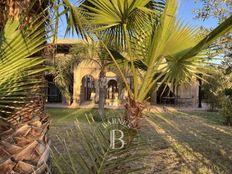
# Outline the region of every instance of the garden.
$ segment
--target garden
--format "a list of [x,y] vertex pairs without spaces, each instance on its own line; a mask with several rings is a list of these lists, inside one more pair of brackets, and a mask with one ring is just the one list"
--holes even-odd
[[[149,148],[142,149],[142,153],[147,152],[149,155],[144,156],[132,163],[128,159],[127,166],[129,163],[133,170],[135,165],[145,168],[142,170],[133,173],[216,173],[230,173],[231,169],[232,152],[231,147],[232,143],[231,139],[232,133],[232,128],[223,125],[223,118],[218,113],[212,112],[192,111],[190,112],[147,113],[146,112],[147,117],[142,120],[141,127],[139,131],[143,136],[147,137],[146,141],[149,143]],[[51,121],[50,138],[62,157],[59,157],[60,161],[54,166],[55,169],[57,164],[64,173],[74,173],[79,171],[77,165],[74,165],[79,161],[73,156],[68,156],[66,150],[70,151],[70,153],[79,150],[75,143],[79,144],[77,136],[72,137],[71,144],[67,144],[67,149],[63,147],[61,139],[68,139],[70,132],[75,131],[75,121],[76,119],[80,120],[80,124],[85,127],[87,123],[86,117],[81,113],[93,114],[97,112],[96,109],[66,109],[48,108],[46,112],[50,115]],[[110,116],[123,114],[122,110],[107,110],[105,115]],[[120,169],[115,169],[112,173],[118,173],[125,171],[124,165]],[[67,160],[68,166],[64,165],[64,159]]]
[[[232,5],[230,1],[214,0],[187,3],[183,8],[189,8],[189,4],[199,4],[192,9],[196,20],[202,20],[202,25],[208,20],[215,20],[208,23],[209,27],[190,24],[182,20],[186,15],[178,10],[183,2],[178,0],[20,0],[0,1],[0,164],[0,174],[117,174],[121,173],[148,174],[199,174],[232,174],[232,72],[231,57]],[[97,80],[90,76],[79,79],[75,76],[76,68],[84,64],[91,65],[97,65],[93,73],[97,74]],[[60,104],[55,107],[49,107],[48,93],[52,84],[67,105]],[[80,42],[58,45],[60,34],[65,36],[77,37]],[[112,78],[110,84],[107,74],[109,70],[116,74],[116,79],[121,83],[117,86]],[[110,98],[118,100],[117,107],[107,105]],[[65,58],[58,58],[60,46],[67,52],[61,52]],[[76,86],[78,80],[82,83],[80,88]],[[179,106],[175,105],[182,97],[182,101]],[[89,104],[95,93],[94,103]],[[48,81],[47,77],[52,77],[53,81]],[[83,98],[89,101],[83,104]]]

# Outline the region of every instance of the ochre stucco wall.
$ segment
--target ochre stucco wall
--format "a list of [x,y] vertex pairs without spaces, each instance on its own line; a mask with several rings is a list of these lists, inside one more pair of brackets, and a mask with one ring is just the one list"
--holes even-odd
[[100,72],[100,68],[99,67],[96,63],[83,62],[78,65],[74,67],[74,73],[73,96],[73,106],[78,105],[80,104],[81,90],[82,78],[87,75],[91,75],[92,76],[94,80],[95,86],[97,86],[98,77]]
[[[76,106],[80,105],[81,97],[81,90],[82,78],[86,75],[90,75],[93,77],[96,90],[96,95],[98,95],[98,79],[100,71],[99,65],[96,63],[90,63],[82,62],[82,63],[74,67],[74,75],[73,94],[73,105]],[[198,102],[199,82],[195,79],[197,78],[192,78],[192,81],[188,83],[184,84],[179,87],[178,88],[178,95],[180,99],[185,106],[193,107],[197,107],[198,106]],[[107,71],[106,75],[108,78],[108,80],[112,78],[117,80],[117,77],[115,73]],[[157,97],[156,93],[152,93],[151,100],[153,105],[154,104],[156,103],[156,97]],[[177,94],[177,90],[175,93]]]

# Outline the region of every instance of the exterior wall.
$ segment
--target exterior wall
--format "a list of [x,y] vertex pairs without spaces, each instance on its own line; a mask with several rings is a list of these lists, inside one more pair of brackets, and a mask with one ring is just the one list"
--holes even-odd
[[[95,93],[96,98],[98,98],[98,79],[100,71],[99,65],[95,64],[87,64],[84,62],[75,67],[74,71],[73,100],[73,105],[76,106],[81,104],[82,90],[81,92],[82,78],[87,75],[91,75],[94,79],[94,85],[96,90]],[[181,85],[175,93],[176,96],[178,96],[178,101],[181,105],[186,106],[197,107],[198,105],[199,87],[199,83],[194,77],[191,82],[186,84]],[[115,73],[109,71],[106,73],[107,81],[112,80],[112,79],[117,80],[117,77]],[[151,103],[156,105],[157,101],[157,93],[155,92],[151,92]]]
[[[73,80],[73,106],[77,106],[81,104],[82,99],[83,95],[81,90],[82,81],[83,77],[87,75],[91,75],[92,76],[94,80],[95,92],[94,97],[95,95],[95,101],[98,101],[99,92],[98,87],[98,81],[100,70],[100,66],[96,63],[92,63],[82,62],[82,63],[74,67]],[[181,85],[175,93],[176,96],[178,96],[178,101],[181,105],[186,106],[197,107],[198,105],[199,93],[199,83],[194,77],[191,82],[186,84]],[[110,71],[107,71],[106,74],[107,79],[107,83],[112,79],[117,81],[117,77],[116,74]],[[152,92],[154,90],[151,90],[151,100],[151,104],[157,104],[157,92]],[[69,55],[61,54],[57,54],[57,57],[65,57]],[[125,94],[120,94],[119,92],[119,99],[124,97]],[[63,96],[62,99],[62,103],[67,103],[64,98]],[[119,88],[119,84],[118,82],[118,86]],[[107,99],[106,102],[108,103]]]
[[[77,106],[81,104],[81,100],[83,96],[81,89],[82,81],[83,77],[87,75],[91,75],[93,77],[95,89],[95,95],[97,99],[98,97],[98,81],[100,70],[100,66],[96,63],[82,62],[82,63],[74,67],[73,78],[73,106]],[[182,100],[181,102],[188,106],[197,107],[198,105],[199,87],[199,83],[194,77],[191,82],[180,86],[176,92],[175,90],[175,96],[177,96]],[[116,74],[110,71],[107,71],[106,75],[107,79],[107,83],[110,80],[117,80],[117,78]],[[82,41],[76,40],[71,41],[69,40],[61,40],[57,43],[60,44],[66,45],[72,44],[76,44]],[[157,102],[157,92],[154,92],[154,90],[151,90],[151,104],[156,104]],[[65,58],[69,56],[67,51],[67,54],[66,54],[62,52],[61,53],[57,53],[56,57],[58,58],[60,57]],[[126,93],[119,90],[119,99],[121,99],[125,98]],[[62,103],[66,103],[63,96],[62,99]],[[119,83],[117,83],[118,87],[119,89]]]
[[198,107],[196,106],[198,106],[199,92],[199,82],[195,79],[197,78],[193,78],[191,82],[187,84],[184,84],[179,87],[178,86],[178,91],[176,91],[176,93],[180,99],[180,103],[186,106]]
[[156,93],[154,88],[155,87],[153,87],[150,94],[151,96],[151,102],[150,100],[151,104],[157,104],[157,91]]
[[82,78],[86,75],[91,75],[93,77],[95,85],[96,88],[97,84],[98,78],[100,71],[100,69],[98,65],[93,63],[89,64],[89,63],[87,64],[86,62],[82,62],[77,66],[75,66],[74,71],[74,76],[73,93],[73,105],[79,105],[81,101],[81,92]]
[[[180,106],[189,107],[198,107],[199,99],[199,82],[196,78],[192,78],[191,82],[184,84],[178,87],[174,93],[175,95],[175,104]],[[150,93],[151,97],[150,95],[151,99],[150,100],[151,104],[157,104],[158,101],[157,100],[158,92],[154,92],[155,88],[153,88]]]
[[[83,77],[87,75],[91,75],[93,77],[94,81],[95,90],[94,99],[96,101],[98,101],[99,92],[98,85],[98,81],[100,70],[100,68],[98,64],[94,63],[89,64],[89,63],[84,62],[74,67],[74,75],[73,94],[73,106],[77,106],[80,105],[83,100],[82,81]],[[107,71],[106,73],[107,83],[111,80],[116,80],[117,82],[117,78],[116,74],[110,71]]]

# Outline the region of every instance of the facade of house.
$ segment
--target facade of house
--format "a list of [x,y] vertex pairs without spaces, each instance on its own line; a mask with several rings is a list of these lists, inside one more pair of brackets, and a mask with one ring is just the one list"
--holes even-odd
[[[98,64],[94,63],[90,63],[82,62],[74,67],[73,74],[73,81],[71,85],[72,96],[72,100],[71,105],[75,107],[84,104],[89,104],[98,103],[98,98],[99,94],[98,83],[100,68]],[[149,100],[151,104],[173,104],[177,105],[193,107],[197,107],[201,104],[201,100],[199,95],[200,89],[199,81],[197,79],[193,78],[191,82],[187,84],[184,84],[179,87],[174,92],[167,88],[165,89],[163,85],[157,84],[159,87],[158,91],[155,92],[151,90],[149,96]],[[126,98],[127,93],[122,87],[121,82],[118,76],[111,70],[107,68],[106,77],[107,90],[106,101],[106,105],[111,105],[116,106],[120,105],[122,101]],[[68,103],[53,82],[53,78],[52,75],[48,75],[47,78],[48,82],[47,97],[47,103]],[[80,43],[80,40],[59,40],[57,43],[57,51],[56,56],[63,56],[63,58],[70,56],[69,53],[69,49],[75,44]]]

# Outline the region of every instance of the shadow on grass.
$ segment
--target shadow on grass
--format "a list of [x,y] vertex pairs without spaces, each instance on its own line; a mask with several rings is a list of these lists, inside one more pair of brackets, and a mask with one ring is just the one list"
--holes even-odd
[[[90,109],[80,109],[72,108],[74,109],[68,108],[46,108],[46,112],[49,116],[52,122],[52,124],[53,126],[63,124],[67,124],[71,123],[77,119],[82,122],[87,122],[86,116],[93,116],[98,114],[98,110],[96,109],[88,108]],[[106,118],[113,117],[120,115],[123,113],[123,110],[119,109],[115,110],[107,109],[105,109],[105,115]]]
[[179,112],[182,114],[186,114],[190,116],[199,117],[204,119],[208,122],[215,123],[213,124],[223,125],[224,119],[220,114],[219,112],[215,112],[203,111],[194,111],[190,112]]
[[[146,119],[150,125],[144,125],[144,136],[148,136],[153,145],[152,151],[148,159],[144,159],[144,164],[152,166],[152,171],[145,173],[179,173],[183,174],[192,173],[200,173],[204,174],[209,173],[232,174],[232,128],[223,126],[222,127],[218,113],[205,113],[205,116],[203,112],[189,112],[187,113],[180,112],[176,113],[148,113],[149,117]],[[72,123],[78,118],[84,125],[86,122],[85,114],[97,114],[97,109],[56,109],[48,108],[47,112],[52,120],[50,135],[54,145],[58,147],[59,145],[55,140],[54,134],[58,133],[61,137],[65,134],[66,130],[72,127]],[[110,110],[106,109],[106,117],[118,116],[123,113],[123,110]]]
[[[182,113],[164,113],[160,114],[154,113],[150,113],[149,116],[148,121],[158,135],[158,136],[162,136],[165,141],[170,144],[173,149],[181,158],[192,172],[193,173],[220,173],[232,174],[232,140],[232,129],[228,128],[221,127],[217,127],[208,122],[207,122],[202,119],[197,119],[195,115],[193,116],[188,113]],[[159,133],[160,131],[165,133],[161,134]],[[209,115],[206,117],[210,117]]]

